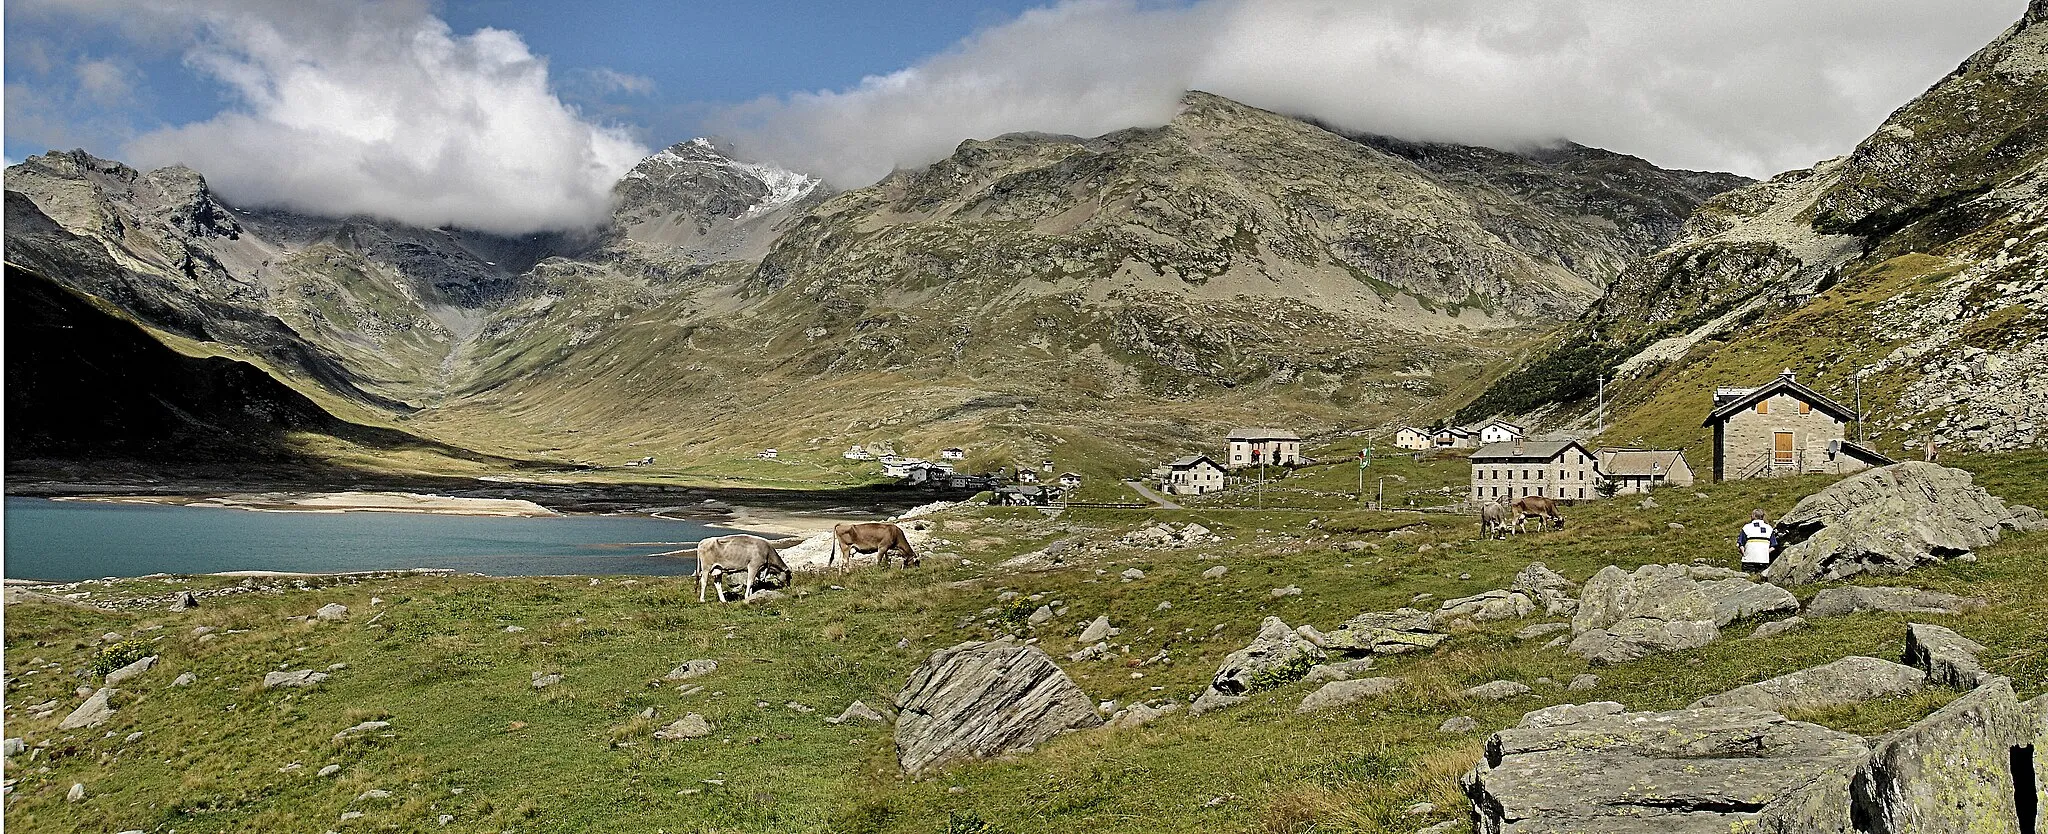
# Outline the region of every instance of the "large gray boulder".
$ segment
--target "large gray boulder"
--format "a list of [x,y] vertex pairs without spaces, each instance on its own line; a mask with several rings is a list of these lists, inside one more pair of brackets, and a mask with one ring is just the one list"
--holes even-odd
[[159,657],[155,655],[147,656],[107,673],[104,680],[105,686],[117,686],[150,670],[157,664]]
[[1658,712],[1621,712],[1618,704],[1593,704],[1584,708],[1552,707],[1530,714],[1521,725],[1491,735],[1481,762],[1462,780],[1477,817],[1479,834],[1562,834],[1579,831],[1606,834],[1725,834],[1729,831],[1830,834],[1852,833],[1848,802],[1850,780],[1870,755],[1862,738],[1751,707],[1725,707]]
[[1830,663],[1743,686],[1695,701],[1690,707],[1751,706],[1776,712],[1852,704],[1889,696],[1911,694],[1926,687],[1926,676],[1921,670],[1880,659],[1852,656]]
[[1719,629],[1737,619],[1797,609],[1797,599],[1780,587],[1756,583],[1735,570],[1694,565],[1644,565],[1631,572],[1610,564],[1584,583],[1572,624],[1574,636],[1566,651],[1597,663],[1620,663],[1657,653],[1698,647],[1719,638]]
[[1391,611],[1362,613],[1323,635],[1323,645],[1331,650],[1380,654],[1397,654],[1411,651],[1433,649],[1449,636],[1437,631],[1431,614],[1415,609],[1405,607]]
[[2023,756],[2020,749],[2037,741],[2040,730],[2036,718],[2017,701],[2007,678],[1995,678],[1908,728],[1883,739],[1854,783],[1853,796],[1857,815],[1866,821],[1864,830],[1874,832],[1950,832],[1974,834],[2019,834],[2022,830],[2016,810],[2015,766]]
[[1404,685],[1403,679],[1392,677],[1374,677],[1370,678],[1340,680],[1329,682],[1303,698],[1296,711],[1302,713],[1350,705],[1369,698],[1385,695],[1396,691]]
[[1847,586],[1821,590],[1808,604],[1804,613],[1806,617],[1839,616],[1867,612],[1955,614],[1983,607],[1986,603],[1982,598],[1967,598],[1941,592],[1910,588],[1870,586]]
[[1102,724],[1091,700],[1045,653],[1033,646],[1003,640],[964,643],[934,652],[910,677],[896,701],[898,716],[894,737],[901,769],[913,776],[955,761],[989,757],[1043,743],[1065,731]]
[[1575,613],[1578,603],[1575,596],[1577,585],[1566,577],[1550,569],[1543,562],[1535,562],[1524,568],[1516,577],[1510,586],[1510,590],[1526,594],[1542,608],[1547,616],[1569,616]]
[[1476,595],[1445,601],[1432,616],[1432,622],[1438,627],[1460,619],[1468,619],[1475,622],[1484,622],[1527,617],[1537,609],[1529,595],[1520,592],[1507,590],[1493,590]]
[[71,730],[97,726],[112,717],[115,711],[110,704],[110,698],[120,690],[103,686],[94,692],[78,707],[61,720],[58,730]]
[[1777,523],[1782,549],[1765,574],[1772,579],[1798,584],[1839,579],[1863,573],[1898,574],[1917,566],[1959,556],[1998,541],[2003,530],[2048,530],[2048,521],[2034,508],[2009,504],[1974,485],[1968,472],[1925,462],[1911,461],[1862,472],[1805,498]]
[[1567,646],[1566,651],[1596,664],[1608,665],[1632,661],[1654,654],[1676,651],[1704,646],[1719,638],[1719,630],[1711,620],[1672,621],[1644,618],[1631,618],[1614,624],[1608,628],[1591,630],[1575,636]]
[[1958,689],[1971,690],[1991,677],[1978,662],[1977,655],[1985,650],[1984,646],[1947,628],[1929,624],[1909,623],[1904,659],[1907,664],[1925,670],[1930,682]]
[[1298,667],[1299,671],[1292,679],[1303,677],[1315,662],[1326,658],[1328,654],[1277,617],[1269,616],[1262,621],[1259,635],[1248,645],[1226,657],[1211,680],[1211,689],[1223,695],[1236,696],[1245,694],[1261,687],[1261,683],[1284,683],[1292,681],[1277,679],[1285,676],[1287,669]]

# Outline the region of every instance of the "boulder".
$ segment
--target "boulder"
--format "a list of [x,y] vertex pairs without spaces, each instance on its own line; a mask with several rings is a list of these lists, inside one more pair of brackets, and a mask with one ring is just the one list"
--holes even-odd
[[198,598],[190,590],[181,590],[174,595],[168,610],[175,612],[182,612],[199,606]]
[[1432,622],[1437,628],[1458,619],[1469,619],[1476,622],[1483,622],[1528,617],[1535,609],[1535,604],[1529,596],[1520,592],[1504,590],[1493,590],[1476,595],[1445,601],[1432,616]]
[[330,603],[321,607],[315,612],[314,617],[321,620],[337,620],[346,619],[350,609],[345,605],[338,603]]
[[1871,611],[1905,613],[1955,614],[1983,607],[1986,603],[1982,598],[1967,598],[1945,593],[1912,588],[1847,586],[1821,590],[1808,604],[1804,613],[1807,617],[1838,616]]
[[1898,574],[1920,565],[1957,557],[1998,541],[2003,530],[2048,530],[2041,512],[2029,507],[2008,504],[1973,484],[1969,472],[1917,460],[1860,472],[1802,500],[1776,524],[1782,548],[1765,575],[1793,584],[1835,580],[1863,573]]
[[1518,630],[1514,636],[1519,640],[1531,640],[1570,630],[1570,623],[1537,623]]
[[1802,617],[1794,616],[1782,620],[1764,623],[1758,626],[1751,634],[1750,638],[1768,638],[1778,636],[1804,627],[1808,622]]
[[1317,664],[1311,667],[1302,681],[1312,684],[1326,683],[1330,681],[1347,680],[1356,675],[1372,669],[1375,663],[1372,657],[1351,660],[1334,663]]
[[1228,567],[1222,565],[1218,565],[1207,569],[1202,572],[1201,576],[1206,579],[1218,579],[1228,573]]
[[1296,709],[1296,713],[1307,713],[1319,710],[1351,705],[1365,699],[1388,694],[1400,689],[1405,683],[1399,678],[1391,677],[1375,677],[1369,678],[1332,681],[1305,696]]
[[1718,580],[1700,583],[1701,588],[1711,601],[1713,617],[1718,627],[1725,627],[1737,620],[1777,614],[1797,612],[1801,607],[1797,599],[1789,590],[1766,582],[1753,582],[1747,578]]
[[1596,688],[1599,683],[1599,676],[1589,673],[1583,673],[1574,676],[1567,684],[1566,689],[1570,691],[1584,691]]
[[1528,686],[1518,682],[1502,680],[1497,680],[1472,687],[1464,691],[1465,697],[1494,701],[1506,700],[1528,694],[1532,689]]
[[1085,627],[1077,638],[1077,642],[1084,644],[1095,643],[1120,633],[1120,629],[1113,627],[1108,617],[1104,615],[1096,618]]
[[888,721],[887,717],[868,706],[862,701],[856,699],[846,707],[841,714],[835,717],[828,717],[823,720],[827,723],[837,725],[860,721],[876,723],[884,723]]
[[158,656],[151,655],[140,659],[107,673],[104,682],[108,686],[114,686],[125,682],[150,670],[158,661]]
[[1579,634],[1570,641],[1566,651],[1594,663],[1608,665],[1636,660],[1653,654],[1700,647],[1719,639],[1719,631],[1712,620],[1671,621],[1645,618],[1633,618],[1618,622],[1607,628],[1597,628]]
[[172,681],[172,685],[181,687],[191,685],[197,681],[196,675],[188,671],[181,673]]
[[[1242,695],[1260,687],[1262,678],[1270,678],[1292,664],[1300,664],[1300,675],[1305,675],[1312,663],[1327,658],[1327,653],[1304,638],[1278,617],[1268,616],[1262,621],[1259,634],[1249,645],[1228,655],[1212,678],[1211,689],[1226,695]],[[1286,683],[1292,680],[1268,680],[1269,683]]]
[[1207,689],[1190,706],[1189,714],[1192,718],[1215,710],[1230,707],[1249,700],[1248,696],[1223,694],[1214,689]]
[[1926,675],[1920,670],[1876,658],[1852,656],[1834,662],[1746,685],[1695,701],[1690,707],[1750,706],[1777,712],[1852,704],[1889,696],[1911,694],[1926,687]]
[[1179,704],[1168,703],[1156,707],[1143,704],[1133,704],[1118,712],[1109,720],[1108,725],[1113,728],[1124,729],[1141,727],[1179,709]]
[[1613,565],[1600,569],[1583,587],[1572,625],[1574,636],[1567,651],[1597,663],[1615,663],[1638,659],[1649,654],[1697,647],[1718,639],[1720,627],[1742,618],[1798,609],[1796,597],[1775,585],[1757,583],[1738,571],[1696,565],[1643,565],[1631,573]]
[[563,680],[563,676],[557,673],[532,672],[530,680],[531,687],[535,689],[543,689],[559,683]]
[[1324,633],[1324,645],[1331,650],[1392,654],[1432,649],[1449,637],[1437,631],[1429,613],[1406,607],[1392,611],[1363,613],[1340,625],[1337,629]]
[[697,713],[689,713],[654,732],[654,738],[667,741],[677,741],[708,737],[714,732],[714,727],[705,717]]
[[1044,652],[1033,646],[999,640],[964,643],[934,652],[910,677],[896,701],[898,717],[894,736],[900,767],[912,777],[954,761],[989,757],[1020,748],[1035,747],[1062,732],[1102,724],[1089,699]]
[[1574,595],[1578,586],[1562,575],[1547,568],[1544,563],[1535,562],[1524,568],[1516,577],[1509,589],[1526,594],[1542,608],[1547,616],[1569,616],[1575,613],[1578,603]]
[[390,722],[381,720],[374,720],[363,722],[337,732],[331,738],[335,741],[342,741],[354,736],[382,731],[391,727]]
[[1471,732],[1477,730],[1479,726],[1475,719],[1468,716],[1457,716],[1446,720],[1439,725],[1438,732],[1448,734],[1459,734]]
[[84,702],[65,717],[58,726],[59,731],[78,729],[96,726],[111,718],[115,711],[109,703],[112,696],[118,693],[117,689],[103,687],[92,693]]
[[719,665],[717,661],[712,659],[692,659],[684,662],[673,669],[664,676],[662,680],[672,682],[685,681],[704,676],[716,671]]
[[1857,816],[1866,822],[1865,830],[1877,832],[1970,832],[1974,834],[2018,834],[2022,829],[2015,811],[2015,766],[2021,758],[2020,748],[2033,744],[2039,731],[2037,720],[2018,703],[2007,678],[1994,678],[1903,731],[1889,735],[1878,745],[1852,788]]
[[1622,712],[1618,703],[1566,708],[1547,708],[1525,716],[1524,725],[1495,732],[1488,740],[1483,759],[1462,781],[1478,819],[1477,831],[1493,834],[1555,832],[1600,832],[1604,834],[1683,834],[1740,831],[1851,834],[1847,804],[1849,782],[1870,754],[1861,738],[1750,707],[1729,707],[1656,712]]
[[1908,623],[1906,647],[1903,658],[1904,662],[1925,671],[1930,682],[1957,689],[1970,690],[1992,677],[1979,663],[1976,656],[1985,650],[1984,646],[1947,628],[1930,624]]
[[283,687],[302,688],[315,686],[329,678],[328,673],[307,669],[291,671],[271,671],[264,676],[261,686],[266,690]]

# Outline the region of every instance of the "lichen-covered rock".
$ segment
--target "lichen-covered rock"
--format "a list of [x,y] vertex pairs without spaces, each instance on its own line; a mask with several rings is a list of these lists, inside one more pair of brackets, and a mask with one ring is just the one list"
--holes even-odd
[[1443,603],[1432,617],[1432,622],[1438,627],[1458,619],[1469,619],[1476,622],[1483,622],[1527,617],[1536,609],[1532,599],[1524,593],[1504,590],[1494,590],[1467,597],[1449,600]]
[[158,661],[158,655],[147,656],[107,673],[103,683],[108,686],[114,686],[125,682],[150,670]]
[[[1313,662],[1326,659],[1327,653],[1303,637],[1278,617],[1268,616],[1262,621],[1259,635],[1248,645],[1226,657],[1211,680],[1211,689],[1225,695],[1242,695],[1259,687],[1261,677],[1279,674],[1281,669],[1290,665],[1300,665],[1300,671],[1296,678],[1306,674]],[[1292,682],[1275,679],[1274,683]]]
[[1654,712],[1623,713],[1617,703],[1545,708],[1527,715],[1522,726],[1496,732],[1489,738],[1482,761],[1462,780],[1484,834],[1564,834],[1569,831],[1608,834],[1677,834],[1743,832],[1846,834],[1853,831],[1848,811],[1849,781],[1870,753],[1861,738],[1745,706]]
[[935,652],[911,675],[897,699],[895,742],[901,769],[913,776],[954,761],[989,757],[1019,748],[1034,747],[1067,730],[1096,726],[1102,723],[1089,698],[1046,654],[1034,646],[1000,641],[968,642]]
[[1392,654],[1432,649],[1449,637],[1437,631],[1430,614],[1416,609],[1404,607],[1393,611],[1363,613],[1347,621],[1334,630],[1324,633],[1324,646],[1332,650]]
[[1930,682],[1958,689],[1972,689],[1991,677],[1978,662],[1977,657],[1986,647],[1947,628],[1929,624],[1909,623],[1903,661],[1925,671]]
[[1576,635],[1566,647],[1568,652],[1597,664],[1613,664],[1636,660],[1654,654],[1700,647],[1719,639],[1719,631],[1712,620],[1671,621],[1645,618],[1631,618],[1614,624],[1607,628],[1595,629]]
[[2037,509],[2010,505],[1973,484],[1971,473],[1917,460],[1860,472],[1802,500],[1776,524],[1783,547],[1765,575],[1794,584],[1836,580],[1863,573],[1898,574],[1920,565],[1959,556],[1998,541],[2002,530],[2040,530],[2048,527]]
[[1505,700],[1527,694],[1532,690],[1528,685],[1513,681],[1496,680],[1469,688],[1463,692],[1467,697],[1494,701]]
[[1719,628],[1741,618],[1797,609],[1797,599],[1780,587],[1756,583],[1737,571],[1696,565],[1643,565],[1631,573],[1613,565],[1603,568],[1584,584],[1572,625],[1574,634],[1567,651],[1598,663],[1625,662],[1655,653],[1698,647],[1719,638]]
[[1578,601],[1575,596],[1577,585],[1566,577],[1550,569],[1543,562],[1535,562],[1524,568],[1516,577],[1510,586],[1510,590],[1527,594],[1544,612],[1546,616],[1570,616],[1576,612]]
[[274,671],[266,673],[260,686],[265,690],[283,687],[302,688],[316,686],[330,677],[327,673],[309,669],[302,669],[293,671]]
[[1737,620],[1798,611],[1800,607],[1798,600],[1789,590],[1766,582],[1754,582],[1746,578],[1728,579],[1700,583],[1701,588],[1711,601],[1713,617],[1718,627],[1725,627]]
[[2018,703],[2007,678],[1995,678],[1904,730],[1887,737],[1876,748],[1853,787],[1857,815],[1865,821],[1867,832],[1952,832],[1974,834],[2018,834],[2021,830],[2015,810],[2014,748],[2031,744],[2039,730],[2034,718]]
[[1296,713],[1307,713],[1319,710],[1351,705],[1365,699],[1389,694],[1400,689],[1405,683],[1398,677],[1374,677],[1369,678],[1332,681],[1305,696],[1296,709]]
[[1830,663],[1743,686],[1693,702],[1690,707],[1750,706],[1777,712],[1852,704],[1883,697],[1910,694],[1926,687],[1926,676],[1921,670],[1875,658],[1852,656]]
[[1764,623],[1758,626],[1750,636],[1754,639],[1765,639],[1778,636],[1805,627],[1807,622],[1803,617],[1795,616],[1782,620]]
[[1983,607],[1986,603],[1980,598],[1967,598],[1945,593],[1914,588],[1848,586],[1821,590],[1810,602],[1804,612],[1807,617],[1838,616],[1871,611],[1881,612],[1955,614]]

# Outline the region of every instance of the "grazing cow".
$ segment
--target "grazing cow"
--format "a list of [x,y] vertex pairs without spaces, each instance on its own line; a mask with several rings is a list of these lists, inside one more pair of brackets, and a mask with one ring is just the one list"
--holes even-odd
[[1505,538],[1509,531],[1505,518],[1505,509],[1501,504],[1493,502],[1486,502],[1479,507],[1481,535],[1484,539]]
[[755,584],[765,570],[775,570],[781,573],[785,581],[790,577],[790,570],[771,543],[757,536],[738,534],[707,538],[700,541],[696,551],[700,603],[706,601],[706,590],[715,584],[720,602],[726,602],[724,579],[725,574],[744,572],[746,581],[743,599],[752,599]]
[[1554,524],[1555,528],[1560,530],[1564,528],[1564,517],[1559,513],[1557,502],[1551,498],[1540,496],[1522,496],[1512,504],[1515,514],[1514,526],[1518,531],[1522,530],[1526,519],[1537,518],[1544,529],[1548,529]]
[[843,554],[844,564],[841,571],[851,570],[854,553],[875,553],[880,567],[887,568],[890,563],[890,553],[894,551],[901,554],[905,568],[919,565],[920,559],[911,546],[902,528],[895,524],[875,522],[834,524],[834,540],[832,553],[828,555],[828,567]]

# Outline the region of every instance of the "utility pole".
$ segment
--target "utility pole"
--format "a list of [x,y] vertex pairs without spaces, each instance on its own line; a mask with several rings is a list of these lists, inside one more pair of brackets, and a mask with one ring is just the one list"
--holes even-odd
[[1384,512],[1384,477],[1377,478],[1377,488],[1375,508]]
[[1860,367],[1855,373],[1855,399],[1857,442],[1861,445],[1864,441],[1864,417],[1861,399],[1861,380],[1864,369]]
[[1596,400],[1597,405],[1596,418],[1596,435],[1604,430],[1604,390],[1605,376],[1604,370],[1598,377]]

